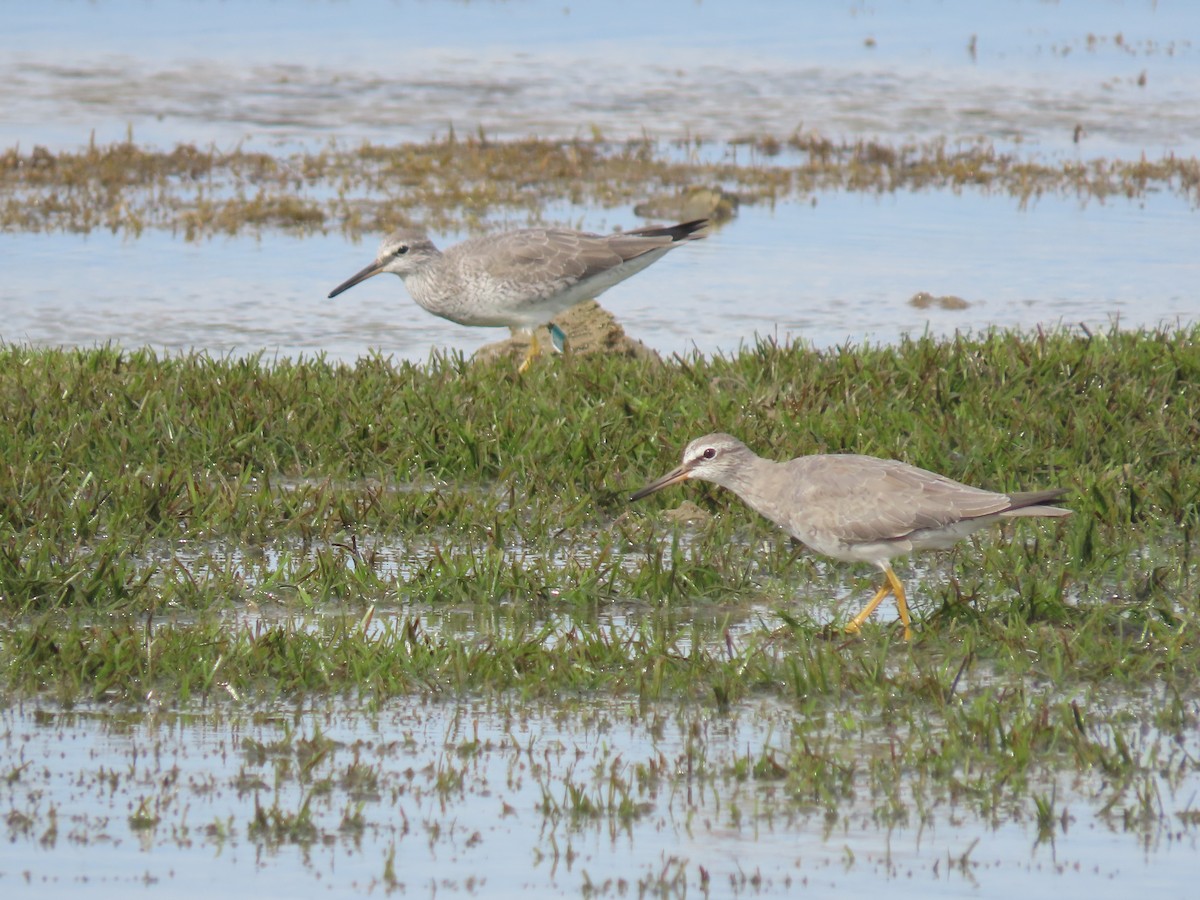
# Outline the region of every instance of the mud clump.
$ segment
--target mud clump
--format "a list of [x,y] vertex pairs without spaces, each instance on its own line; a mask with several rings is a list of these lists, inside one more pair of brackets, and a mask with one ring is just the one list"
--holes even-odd
[[[600,353],[628,357],[661,360],[660,355],[640,341],[628,336],[623,328],[612,315],[595,301],[591,300],[576,305],[553,319],[553,323],[561,329],[566,336],[565,353],[583,355]],[[499,358],[508,357],[519,363],[529,351],[530,341],[526,334],[517,333],[508,339],[483,346],[473,356],[474,362],[488,362]],[[538,333],[539,352],[543,357],[557,353],[544,326]]]
[[962,310],[970,307],[970,303],[961,297],[954,295],[935,296],[925,291],[920,291],[913,295],[908,304],[917,309],[927,309],[933,307],[946,310]]
[[634,206],[634,215],[657,220],[685,221],[707,217],[714,225],[727,222],[736,216],[741,202],[740,197],[719,187],[691,187],[677,194],[655,197]]

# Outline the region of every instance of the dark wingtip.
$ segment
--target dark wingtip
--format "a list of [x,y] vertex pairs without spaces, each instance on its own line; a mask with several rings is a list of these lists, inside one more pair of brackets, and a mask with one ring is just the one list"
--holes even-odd
[[674,225],[666,226],[650,226],[642,228],[628,230],[623,234],[632,235],[639,235],[648,237],[667,236],[671,237],[674,243],[705,238],[706,234],[697,234],[708,226],[710,222],[710,218],[699,218]]
[[1071,515],[1071,510],[1049,504],[1070,492],[1066,489],[1056,489],[1043,490],[1024,492],[1019,492],[1008,494],[1010,506],[1000,514],[1006,517],[1036,516],[1057,517],[1063,517]]
[[[670,231],[675,240],[685,240],[693,236],[700,237],[705,236],[696,234],[709,226],[711,220],[708,218],[700,218],[681,223],[673,227]],[[675,237],[676,232],[679,236]]]
[[1033,491],[1010,493],[1008,496],[1011,504],[1009,509],[1018,509],[1026,507],[1040,505],[1057,500],[1070,492],[1066,489],[1058,488]]

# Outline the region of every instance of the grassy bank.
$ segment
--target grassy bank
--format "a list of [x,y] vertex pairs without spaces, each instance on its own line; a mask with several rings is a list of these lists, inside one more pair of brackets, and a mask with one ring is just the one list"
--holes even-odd
[[[685,440],[719,427],[776,456],[847,451],[895,457],[994,489],[1066,486],[1075,515],[1061,524],[1014,525],[931,560],[930,586],[917,589],[921,644],[934,643],[937,658],[985,657],[1063,678],[1174,673],[1182,656],[1195,673],[1195,534],[1200,515],[1200,459],[1195,451],[1200,410],[1200,353],[1194,332],[1112,333],[1092,337],[1007,335],[822,352],[761,344],[730,358],[653,361],[560,357],[518,377],[511,365],[475,366],[453,357],[420,367],[368,358],[355,365],[155,357],[145,352],[6,349],[0,357],[0,596],[8,631],[0,656],[10,689],[129,693],[207,690],[218,658],[222,676],[247,690],[402,691],[419,688],[607,689],[724,698],[763,688],[797,695],[825,680],[843,690],[862,664],[881,678],[890,635],[876,624],[865,641],[834,640],[807,612],[809,602],[842,590],[853,599],[869,590],[873,573],[795,552],[784,537],[716,487],[694,485],[630,507],[627,493],[674,464]],[[394,611],[455,606],[491,610],[487,636],[423,635],[416,620],[382,630],[357,627],[371,606]],[[317,629],[225,627],[221,618],[248,605],[290,611],[345,610]],[[722,627],[773,608],[790,624],[786,634],[753,628],[746,658],[722,646]],[[616,602],[634,610],[637,625],[617,638],[595,625],[597,612]],[[688,499],[699,504],[703,523],[678,525],[659,513]],[[571,640],[546,641],[546,622],[567,613],[575,626]],[[1104,647],[1080,666],[1075,641]]]

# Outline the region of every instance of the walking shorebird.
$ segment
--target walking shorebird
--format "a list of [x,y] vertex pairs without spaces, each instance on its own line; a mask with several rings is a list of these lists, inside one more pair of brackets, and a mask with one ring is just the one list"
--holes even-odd
[[382,240],[376,260],[333,290],[328,296],[332,298],[376,274],[388,272],[401,276],[415,303],[435,315],[467,326],[504,327],[530,335],[530,348],[519,370],[524,371],[539,352],[537,330],[559,313],[599,294],[643,269],[679,245],[702,237],[707,218],[667,226],[642,228],[604,235],[562,229],[534,228],[504,232],[468,239],[442,252],[421,232],[401,228]]
[[1071,510],[1045,504],[1065,494],[1059,489],[1006,494],[976,488],[902,462],[861,455],[809,455],[781,462],[761,458],[735,437],[718,432],[692,441],[684,451],[682,465],[633,494],[634,501],[674,484],[694,478],[711,482],[733,491],[745,504],[818,553],[846,562],[873,562],[887,578],[869,602],[844,628],[855,633],[889,593],[895,597],[906,640],[912,635],[905,589],[890,565],[891,559],[927,549],[946,549],[968,535],[1002,518],[1068,516]]

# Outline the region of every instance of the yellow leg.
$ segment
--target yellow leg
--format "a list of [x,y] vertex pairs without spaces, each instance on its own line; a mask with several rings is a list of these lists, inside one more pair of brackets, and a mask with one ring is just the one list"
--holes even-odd
[[864,608],[845,626],[844,630],[849,633],[856,633],[860,630],[862,625],[881,603],[893,590],[892,584],[888,581],[882,586]]
[[903,636],[906,641],[911,640],[911,621],[904,587],[890,566],[884,571],[896,600],[899,616],[903,625]]
[[540,352],[540,346],[537,337],[537,333],[535,329],[530,332],[530,345],[528,351],[518,369],[518,373],[524,373],[529,367]]
[[904,630],[903,635],[905,640],[911,640],[911,621],[904,587],[890,566],[884,569],[886,581],[862,610],[843,629],[848,633],[857,633],[866,620],[889,594],[895,594],[898,611]]

